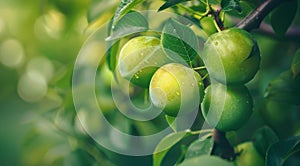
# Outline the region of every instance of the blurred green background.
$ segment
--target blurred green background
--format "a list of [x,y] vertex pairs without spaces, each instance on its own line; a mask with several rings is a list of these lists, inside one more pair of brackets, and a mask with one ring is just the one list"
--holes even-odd
[[[82,45],[89,35],[102,23],[106,22],[113,13],[118,0],[106,1],[107,8],[103,8],[103,1],[97,0],[0,0],[0,135],[0,165],[31,165],[98,165],[100,160],[104,165],[108,165],[105,160],[114,160],[125,165],[131,162],[125,156],[105,155],[104,150],[94,150],[95,143],[88,138],[77,134],[73,135],[76,125],[75,111],[72,104],[71,87],[71,77],[73,64]],[[262,62],[261,69],[254,80],[250,82],[249,86],[257,104],[255,113],[247,124],[237,132],[232,134],[233,140],[237,139],[236,143],[249,138],[255,129],[265,124],[269,125],[278,133],[281,138],[299,134],[300,130],[299,119],[300,115],[299,106],[287,105],[271,101],[264,102],[263,96],[268,83],[280,73],[288,69],[295,51],[300,47],[300,39],[295,39],[290,40],[266,37],[259,34],[255,34],[262,52]],[[63,120],[60,116],[59,108],[63,105]],[[140,160],[150,164],[150,159],[147,157]],[[299,9],[297,16],[294,20],[300,20]],[[58,128],[57,121],[64,129]],[[299,22],[294,23],[299,27]]]
[[[54,162],[63,162],[67,165],[71,165],[72,157],[71,155],[68,160],[58,160],[63,156],[67,156],[72,150],[67,137],[58,133],[45,113],[61,104],[62,100],[54,91],[53,81],[57,75],[63,73],[66,69],[71,67],[83,42],[87,37],[86,33],[87,25],[86,11],[90,0],[76,0],[72,1],[64,0],[0,0],[0,7],[0,108],[0,165],[50,165],[63,165]],[[70,81],[65,83],[70,86]]]

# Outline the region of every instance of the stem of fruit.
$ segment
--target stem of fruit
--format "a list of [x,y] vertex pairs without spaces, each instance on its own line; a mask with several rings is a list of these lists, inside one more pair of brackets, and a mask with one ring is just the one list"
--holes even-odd
[[202,70],[207,68],[204,66],[199,66],[201,67],[196,67],[192,69],[196,71],[198,70]]
[[213,137],[214,141],[214,145],[212,153],[213,154],[217,155],[223,158],[231,161],[234,160],[235,156],[234,148],[233,148],[229,142],[226,137],[226,133],[218,130],[216,129],[214,129]]
[[212,9],[211,5],[210,7],[210,12],[211,10],[210,14],[212,14],[214,18],[214,22],[215,26],[218,31],[219,32],[223,30],[224,28],[224,24],[220,16],[221,10],[222,9],[215,9],[217,10]]
[[241,28],[245,30],[249,31],[253,29],[259,28],[260,25],[264,18],[275,8],[285,1],[286,0],[266,0],[262,3],[246,17],[236,25],[236,27]]

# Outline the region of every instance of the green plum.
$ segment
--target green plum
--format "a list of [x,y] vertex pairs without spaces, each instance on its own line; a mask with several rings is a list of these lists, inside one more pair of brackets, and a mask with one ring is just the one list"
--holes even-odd
[[265,164],[265,162],[263,158],[258,152],[255,148],[252,142],[245,142],[243,143],[238,145],[235,149],[235,151],[238,155],[236,156],[235,163],[238,166],[264,166]]
[[252,113],[253,105],[253,100],[251,95],[249,91],[246,86],[242,85],[238,86],[226,86],[217,82],[215,82],[207,87],[205,96],[201,105],[203,115],[206,121],[212,126],[219,130],[224,132],[238,129],[249,119]]
[[153,104],[157,107],[162,109],[167,115],[172,116],[176,116],[181,109],[186,113],[193,111],[198,108],[199,104],[203,98],[204,90],[204,86],[201,77],[198,73],[191,69],[181,64],[175,63],[171,63],[166,65],[165,65],[158,69],[153,76],[151,80],[149,89],[150,93],[150,98]]
[[216,80],[224,84],[242,84],[246,83],[252,79],[255,75],[259,68],[260,62],[260,52],[257,43],[251,35],[251,34],[244,30],[236,28],[232,28],[214,34],[210,36],[206,42],[205,41],[203,52],[201,56],[206,66],[210,76]]
[[150,36],[140,36],[132,39],[127,42],[122,48],[120,52],[118,63],[118,68],[121,76],[126,79],[131,81],[132,83],[141,87],[145,88],[149,87],[150,80],[155,71],[161,66],[168,63],[173,61],[168,57],[166,55],[163,51],[160,46],[160,41],[158,38]]
[[205,17],[201,19],[199,23],[201,27],[205,32],[207,35],[211,35],[217,32],[217,30],[214,23],[214,18],[210,17]]

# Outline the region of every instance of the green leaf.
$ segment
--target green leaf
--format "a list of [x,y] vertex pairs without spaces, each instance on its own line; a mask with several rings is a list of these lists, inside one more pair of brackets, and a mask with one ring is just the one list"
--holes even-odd
[[161,11],[168,8],[173,6],[179,3],[189,1],[187,0],[166,0],[166,2],[157,10],[160,11]]
[[185,137],[189,135],[190,135],[190,131],[180,131],[182,132],[172,133],[162,139],[159,143],[155,149],[154,153],[153,154],[153,166],[160,166],[164,158],[167,153],[171,148],[173,146]]
[[[94,0],[92,1],[87,13],[87,19],[89,23],[90,23],[106,12],[113,10],[117,7],[117,4],[121,1],[117,0],[108,0],[110,1],[104,0]],[[106,7],[103,7],[104,6]]]
[[119,21],[121,17],[133,9],[135,6],[145,0],[122,0],[117,9],[113,18],[112,26],[117,25],[115,24]]
[[271,81],[266,91],[265,96],[266,99],[274,100],[274,101],[287,103],[290,104],[294,104],[299,105],[300,103],[300,76],[298,76],[295,78],[292,77],[292,72],[289,70],[282,73],[277,77],[273,80]]
[[113,43],[114,42],[109,42],[108,45],[108,49],[105,56],[106,56],[106,60],[109,68],[112,72],[115,70],[117,62],[117,56],[119,48],[120,40],[117,41]]
[[189,64],[191,63],[191,62],[197,54],[197,50],[199,50],[199,42],[194,32],[188,27],[172,19],[169,19],[166,23],[163,29],[161,40],[162,47],[165,53],[173,59],[180,62],[182,59]]
[[296,14],[297,10],[297,1],[295,0],[291,0],[283,3],[271,13],[271,24],[273,29],[278,35],[283,36],[286,32],[291,24]]
[[213,139],[211,138],[207,138],[209,139],[199,139],[193,142],[188,148],[187,152],[185,156],[185,160],[186,159],[197,157],[203,155],[210,155],[212,151],[214,143]]
[[165,115],[166,120],[168,124],[173,130],[175,132],[177,132],[177,127],[175,119],[176,121],[176,117]]
[[272,145],[267,152],[266,160],[267,166],[281,166],[291,155],[300,150],[300,136],[296,136],[285,140],[282,140]]
[[225,11],[237,10],[238,12],[242,12],[242,8],[241,8],[239,0],[222,0],[221,3],[222,10]]
[[178,166],[203,166],[234,166],[234,163],[232,162],[230,162],[220,158],[221,157],[206,155],[202,155],[202,156],[191,158],[187,160],[185,160]]
[[293,58],[291,66],[292,76],[294,79],[297,77],[300,72],[300,49],[298,49],[295,54]]
[[271,145],[279,141],[279,139],[275,132],[270,128],[267,126],[265,126],[261,128],[257,130],[256,130],[252,137],[253,143],[257,151],[263,156],[265,156],[268,149]]
[[148,23],[146,19],[143,15],[138,12],[134,11],[131,11],[123,16],[117,23],[115,26],[115,28],[113,28],[110,36],[106,38],[106,41],[110,41],[121,38],[134,33],[146,31],[148,30]]

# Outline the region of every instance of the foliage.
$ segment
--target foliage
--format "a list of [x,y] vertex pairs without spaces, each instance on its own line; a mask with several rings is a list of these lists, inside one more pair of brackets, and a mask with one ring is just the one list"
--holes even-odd
[[[300,15],[299,0],[162,0],[158,1],[146,0],[78,0],[30,1],[12,0],[8,1],[0,0],[0,90],[0,133],[0,153],[1,165],[115,165],[207,165],[234,165],[235,158],[244,152],[235,152],[234,148],[246,141],[251,141],[258,154],[264,159],[267,166],[292,165],[299,165],[300,103],[300,34]],[[205,43],[213,36],[229,29],[242,29],[258,48],[250,49],[249,55],[260,52],[261,62],[257,73],[252,80],[238,84],[248,88],[253,99],[252,115],[249,119],[240,123],[225,133],[216,129],[206,122],[202,114],[201,104],[204,94],[200,90],[199,101],[188,101],[193,104],[198,103],[195,112],[184,110],[190,114],[179,118],[167,115],[162,111],[158,113],[149,96],[149,89],[133,84],[121,76],[117,69],[120,50],[129,40],[138,36],[152,36],[159,39],[159,46],[165,55],[200,75],[199,85],[186,85],[186,80],[178,84],[183,87],[179,94],[183,91],[188,94],[195,86],[199,88],[208,87],[216,81],[210,75],[207,62],[201,59],[204,56],[212,57],[221,51],[203,51]],[[154,153],[145,155],[133,155],[118,153],[103,145],[92,135],[93,131],[102,140],[109,143],[117,149],[135,151],[131,149],[136,144],[142,149],[152,149]],[[144,136],[154,135],[164,130],[168,131],[158,140],[135,142],[121,135]],[[248,70],[246,65],[229,71],[239,71]],[[227,45],[225,49],[234,52],[242,52]],[[225,108],[234,108],[235,103],[243,100],[237,100]],[[88,102],[77,105],[75,100],[83,100]],[[89,54],[89,57],[77,58],[82,54]],[[107,122],[112,125],[114,129],[104,126]],[[227,65],[231,68],[234,60],[230,60]],[[100,112],[106,120],[97,117]],[[132,119],[125,114],[137,115]],[[86,108],[93,110],[102,109],[91,113]],[[154,52],[150,47],[145,53]],[[235,45],[243,44],[235,39]],[[88,96],[89,91],[97,97]],[[74,96],[79,91],[83,96]],[[228,119],[238,115],[233,113]],[[238,85],[227,85],[221,82],[226,87]],[[91,75],[91,69],[97,69]],[[152,117],[153,111],[158,116]],[[209,62],[217,62],[215,58]],[[172,89],[171,82],[167,85]],[[102,28],[105,33],[99,33]],[[115,102],[117,95],[119,103]],[[252,57],[248,56],[243,62]]]

